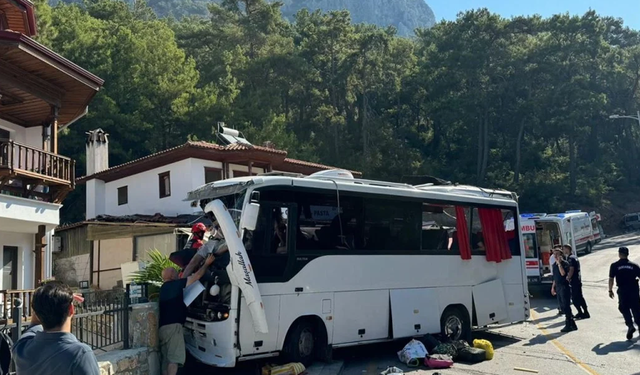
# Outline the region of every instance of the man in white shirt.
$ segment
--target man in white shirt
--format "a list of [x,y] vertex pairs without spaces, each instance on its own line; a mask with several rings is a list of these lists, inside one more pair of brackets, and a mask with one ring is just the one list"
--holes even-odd
[[[551,270],[551,275],[553,278],[553,266],[555,262],[555,256],[553,250],[552,253],[549,259],[549,266]],[[562,309],[562,305],[560,301],[560,295],[556,293],[556,297],[558,305],[558,314],[560,315],[564,315],[564,311]]]

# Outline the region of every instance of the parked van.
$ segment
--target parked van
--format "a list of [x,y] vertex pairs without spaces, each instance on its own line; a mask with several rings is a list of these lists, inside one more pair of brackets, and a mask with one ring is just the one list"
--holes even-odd
[[625,230],[630,231],[635,231],[639,229],[640,229],[640,213],[629,213],[631,214],[626,214],[623,219],[624,223]]

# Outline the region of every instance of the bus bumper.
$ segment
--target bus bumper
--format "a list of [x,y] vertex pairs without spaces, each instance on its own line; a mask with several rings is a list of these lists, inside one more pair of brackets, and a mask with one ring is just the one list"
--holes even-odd
[[234,346],[233,319],[229,319],[219,322],[205,322],[188,318],[185,324],[184,332],[186,348],[194,358],[203,363],[211,366],[228,368],[235,367],[236,363],[236,352]]

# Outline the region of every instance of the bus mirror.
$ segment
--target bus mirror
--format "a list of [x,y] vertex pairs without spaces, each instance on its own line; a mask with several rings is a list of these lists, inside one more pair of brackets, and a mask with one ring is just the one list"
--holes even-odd
[[242,213],[241,224],[241,229],[246,229],[251,231],[255,230],[257,224],[260,207],[258,203],[251,202],[247,204]]

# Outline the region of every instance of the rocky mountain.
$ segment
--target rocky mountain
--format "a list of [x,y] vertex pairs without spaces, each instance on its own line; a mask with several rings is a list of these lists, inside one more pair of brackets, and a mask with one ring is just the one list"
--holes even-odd
[[305,8],[311,11],[319,9],[323,11],[340,10],[346,9],[350,11],[353,23],[369,23],[384,27],[391,25],[396,27],[400,35],[407,36],[413,35],[416,28],[433,26],[436,22],[435,16],[432,10],[424,0],[284,0],[282,11],[284,16],[291,20],[298,10]]
[[[436,23],[435,15],[425,0],[276,0],[283,3],[282,12],[284,17],[291,21],[295,20],[295,14],[301,9],[329,11],[336,10],[349,10],[353,23],[368,23],[384,27],[389,26],[396,26],[399,35],[406,36],[413,36],[415,28],[430,27]],[[183,16],[196,15],[206,16],[208,13],[207,4],[211,2],[219,2],[223,0],[146,0],[148,4],[160,18],[170,16],[181,19]],[[82,0],[49,0],[50,5],[54,5],[60,1],[70,3],[82,3]],[[124,0],[132,4],[134,0]]]

